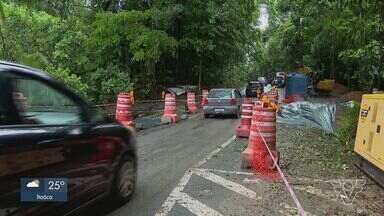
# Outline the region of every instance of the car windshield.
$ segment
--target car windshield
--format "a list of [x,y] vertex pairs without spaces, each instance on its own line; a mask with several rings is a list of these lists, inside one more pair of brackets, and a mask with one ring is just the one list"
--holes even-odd
[[209,92],[209,96],[207,97],[211,98],[228,99],[232,97],[232,90],[228,89],[214,89]]

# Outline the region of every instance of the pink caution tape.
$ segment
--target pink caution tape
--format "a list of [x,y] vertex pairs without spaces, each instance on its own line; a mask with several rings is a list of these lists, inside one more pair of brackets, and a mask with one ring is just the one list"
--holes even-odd
[[[266,147],[273,161],[276,168],[277,168],[278,172],[282,179],[287,189],[295,204],[298,210],[298,215],[303,216],[305,216],[305,212],[303,208],[294,191],[290,185],[287,179],[279,166],[275,157],[272,153],[267,144],[263,136],[261,136],[262,139],[264,144]],[[260,134],[260,131],[258,127],[257,128],[257,129]]]

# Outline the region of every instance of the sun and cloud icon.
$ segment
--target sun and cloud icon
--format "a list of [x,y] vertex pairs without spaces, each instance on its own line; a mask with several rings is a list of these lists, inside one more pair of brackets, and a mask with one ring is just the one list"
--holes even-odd
[[37,179],[36,179],[32,180],[32,181],[27,183],[26,187],[29,188],[39,188],[40,186],[40,181]]

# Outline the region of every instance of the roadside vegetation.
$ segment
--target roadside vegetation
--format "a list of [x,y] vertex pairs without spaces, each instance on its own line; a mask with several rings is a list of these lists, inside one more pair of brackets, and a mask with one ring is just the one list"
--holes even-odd
[[254,70],[267,74],[276,71],[292,71],[305,66],[321,73],[323,78],[334,79],[339,83],[346,85],[351,90],[371,90],[375,88],[383,88],[384,70],[383,64],[384,48],[384,2],[380,0],[364,1],[338,1],[324,0],[320,1],[300,0],[262,0],[258,2],[267,4],[269,9],[269,27],[263,33],[261,39],[261,56],[254,64]]
[[353,102],[351,106],[346,107],[346,108],[342,114],[342,116],[340,120],[340,124],[337,130],[336,136],[338,140],[341,144],[346,146],[350,151],[353,151],[354,143],[356,135],[357,128],[358,126],[358,122],[360,111],[360,106],[357,102]]
[[[259,0],[258,4],[267,4],[269,12],[269,27],[261,35],[259,43],[260,54],[252,66],[254,73],[267,75],[279,71],[294,71],[304,68],[310,68],[318,73],[321,79],[334,79],[338,83],[346,86],[350,92],[354,90],[368,92],[375,88],[384,89],[384,69],[383,65],[384,49],[384,2],[379,0],[365,1],[338,1],[324,0],[320,1],[300,0]],[[353,108],[346,108],[342,115],[336,137],[338,141],[348,149],[353,150],[354,141],[359,115],[359,107],[356,103]]]
[[[292,71],[306,67],[319,72],[323,78],[335,79],[339,83],[346,85],[351,90],[369,90],[383,87],[384,70],[382,63],[384,52],[384,3],[378,0],[368,1],[342,1],[276,0],[229,0],[191,1],[161,0],[155,1],[85,0],[52,1],[44,0],[7,0],[1,2],[0,43],[0,58],[26,64],[48,71],[97,103],[112,101],[118,91],[134,89],[140,97],[159,97],[159,90],[177,84],[198,85],[208,87],[223,85],[232,86],[241,86],[249,79],[254,79],[261,75],[270,76],[278,71]],[[259,8],[261,4],[265,4],[269,14],[269,26],[265,29],[258,29]]]
[[260,32],[256,27],[258,15],[254,2],[243,0],[206,1],[194,0],[181,2],[174,0],[147,1],[85,0],[52,1],[44,0],[24,1],[20,0],[10,0],[1,2],[0,55],[1,59],[25,64],[45,70],[97,103],[114,101],[116,92],[135,89],[139,97],[159,97],[163,88],[178,84],[209,86],[224,84],[236,85],[245,81],[248,77],[247,62],[252,61],[251,54],[257,52],[253,44]]

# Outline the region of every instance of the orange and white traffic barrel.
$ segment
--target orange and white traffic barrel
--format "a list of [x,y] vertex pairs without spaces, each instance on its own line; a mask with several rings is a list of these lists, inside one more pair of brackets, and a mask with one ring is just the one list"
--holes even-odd
[[253,170],[262,174],[268,174],[275,171],[276,165],[273,161],[272,157],[278,161],[279,159],[279,154],[276,147],[276,110],[271,107],[256,107],[253,112],[251,128],[250,136],[249,145],[252,145],[251,150],[252,148],[251,165]]
[[197,111],[196,99],[195,94],[194,92],[188,92],[187,95],[187,101],[188,113],[193,113]]
[[253,109],[250,132],[248,146],[246,150],[242,152],[242,168],[247,168],[251,167],[257,172],[264,174],[269,174],[269,172],[274,172],[275,168],[275,165],[271,157],[273,157],[278,160],[279,155],[276,149],[276,112],[273,108],[267,107],[263,107],[262,102],[257,102]]
[[162,117],[163,118],[169,119],[171,123],[176,123],[178,120],[178,118],[176,110],[176,99],[175,95],[170,93],[166,93],[165,96],[165,100],[164,113]]
[[204,89],[202,91],[202,96],[201,105],[203,106],[208,104],[208,94],[209,94],[208,90]]
[[249,137],[250,129],[251,125],[252,113],[253,107],[253,103],[251,98],[244,98],[242,103],[241,110],[241,118],[239,126],[236,129],[236,136],[239,137]]
[[254,148],[253,142],[255,142],[254,136],[257,131],[256,129],[255,131],[255,127],[252,127],[255,123],[253,116],[255,115],[255,110],[258,109],[263,106],[263,102],[261,101],[255,101],[253,104],[252,112],[250,129],[249,140],[247,148],[241,153],[241,168],[247,169],[251,167],[251,160],[253,153],[253,146]]
[[135,124],[132,111],[132,101],[131,94],[128,92],[122,92],[118,94],[118,96],[116,110],[116,120],[125,126],[134,128],[135,126]]

